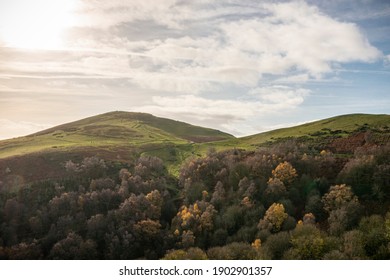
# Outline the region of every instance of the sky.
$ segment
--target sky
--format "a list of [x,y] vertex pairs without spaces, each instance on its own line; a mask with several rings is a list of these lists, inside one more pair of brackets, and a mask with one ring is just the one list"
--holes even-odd
[[147,112],[154,115],[221,130],[237,136],[244,136],[282,127],[291,126],[338,115],[354,113],[388,114],[390,110],[390,0],[269,1],[241,0],[159,0],[0,0],[0,140],[26,135],[52,126],[111,111]]

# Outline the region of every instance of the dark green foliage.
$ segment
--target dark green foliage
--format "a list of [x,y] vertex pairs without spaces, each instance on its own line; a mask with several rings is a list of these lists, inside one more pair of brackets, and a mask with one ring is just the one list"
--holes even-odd
[[262,247],[262,248],[266,253],[267,256],[272,259],[282,259],[282,258],[284,254],[291,246],[291,237],[289,233],[287,232],[280,232],[275,234],[268,237],[267,240]]
[[363,242],[365,251],[367,256],[374,259],[390,259],[389,240],[387,234],[386,224],[384,218],[378,215],[373,215],[369,217],[365,217],[360,221],[359,228],[363,234]]
[[373,176],[373,195],[377,197],[380,201],[384,201],[386,199],[390,198],[390,164],[383,164],[376,166]]
[[305,212],[307,213],[311,213],[319,220],[324,220],[326,214],[325,213],[325,209],[324,211],[323,204],[321,198],[318,194],[314,193],[314,194],[308,197],[307,200],[305,207]]
[[291,240],[292,248],[288,250],[285,254],[285,258],[290,259],[299,259],[306,260],[321,259],[325,252],[325,241],[323,235],[319,229],[312,225],[299,225],[291,234]]
[[209,259],[230,260],[251,260],[259,258],[259,252],[254,248],[250,244],[241,242],[234,242],[222,247],[216,247],[210,248],[207,252]]

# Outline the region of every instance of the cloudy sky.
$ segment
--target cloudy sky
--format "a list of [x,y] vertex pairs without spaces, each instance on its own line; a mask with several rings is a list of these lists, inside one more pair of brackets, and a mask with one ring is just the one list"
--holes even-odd
[[240,136],[338,115],[352,113],[390,113],[390,1],[380,0],[275,1],[235,0],[161,0],[0,0],[0,139],[25,135],[51,126],[110,111],[118,110],[144,112],[222,130]]

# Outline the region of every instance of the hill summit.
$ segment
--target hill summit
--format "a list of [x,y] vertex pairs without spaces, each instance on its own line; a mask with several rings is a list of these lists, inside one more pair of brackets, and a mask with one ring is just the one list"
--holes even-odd
[[130,112],[118,111],[114,111],[58,126],[33,134],[33,136],[37,136],[54,133],[60,131],[95,137],[118,138],[128,138],[142,139],[147,141],[151,139],[160,140],[186,140],[198,143],[216,141],[228,139],[234,136],[217,130],[192,125],[187,123],[164,118],[157,117],[147,113]]
[[0,158],[55,149],[60,150],[84,147],[109,147],[134,146],[167,143],[180,144],[212,142],[231,139],[235,136],[216,130],[192,125],[186,123],[165,118],[161,118],[145,113],[115,111],[91,117],[57,126],[23,137],[0,141]]
[[38,180],[62,177],[64,170],[64,163],[69,160],[79,161],[86,157],[96,156],[107,161],[123,163],[132,162],[140,156],[155,156],[163,160],[168,169],[174,174],[178,175],[181,164],[190,157],[205,155],[210,148],[214,148],[218,151],[232,149],[254,150],[266,146],[270,146],[290,140],[296,141],[293,145],[302,144],[308,145],[315,150],[328,150],[340,154],[352,154],[356,148],[363,146],[381,145],[389,142],[390,128],[390,115],[379,115],[357,114],[340,116],[309,123],[293,127],[280,129],[242,138],[236,138],[230,134],[213,129],[196,126],[183,122],[158,117],[145,113],[115,111],[64,124],[23,137],[0,141],[0,177],[7,177],[17,185]]
[[[191,125],[186,123],[165,118],[161,118],[145,113],[115,111],[56,126],[27,136],[0,141],[0,180],[2,176],[12,179],[7,180],[15,181],[15,185],[38,180],[61,177],[64,173],[64,162],[71,160],[79,160],[86,157],[98,156],[108,161],[129,162],[141,155],[154,155],[166,160],[167,164],[178,168],[178,164],[193,153],[193,145],[200,143],[218,142],[223,140],[236,139],[231,135],[217,130]],[[13,171],[9,174],[5,170]]]

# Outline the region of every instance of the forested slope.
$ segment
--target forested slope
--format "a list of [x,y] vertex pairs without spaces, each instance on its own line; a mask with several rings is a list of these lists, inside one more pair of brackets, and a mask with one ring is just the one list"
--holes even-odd
[[389,188],[390,152],[389,145],[367,149],[357,149],[352,158],[338,158],[328,151],[314,152],[303,146],[297,147],[288,143],[277,147],[256,151],[233,150],[222,152],[210,152],[206,157],[189,159],[182,167],[178,179],[168,173],[162,160],[155,157],[142,157],[126,167],[115,171],[115,165],[95,157],[84,158],[81,162],[68,161],[65,166],[68,175],[61,180],[40,182],[21,188],[16,192],[1,192],[0,258],[21,259],[116,259],[157,258],[180,259],[184,258],[239,259],[384,259],[390,258],[389,243],[390,239]]

